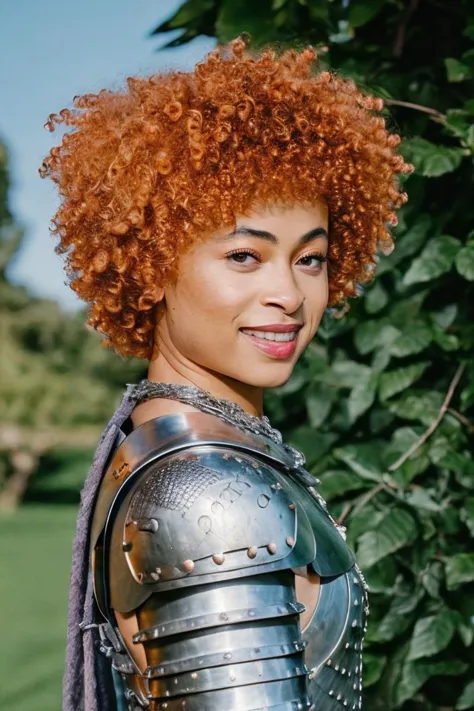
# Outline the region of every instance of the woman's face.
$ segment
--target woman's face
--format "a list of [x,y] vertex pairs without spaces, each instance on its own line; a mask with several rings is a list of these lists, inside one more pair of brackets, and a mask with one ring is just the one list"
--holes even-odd
[[164,300],[156,334],[158,351],[181,372],[188,367],[191,372],[211,372],[260,388],[281,386],[289,378],[296,362],[315,334],[328,301],[327,252],[328,213],[326,203],[318,202],[310,206],[303,206],[263,208],[236,220],[236,230],[223,229],[197,242],[180,258],[178,280],[164,289]]

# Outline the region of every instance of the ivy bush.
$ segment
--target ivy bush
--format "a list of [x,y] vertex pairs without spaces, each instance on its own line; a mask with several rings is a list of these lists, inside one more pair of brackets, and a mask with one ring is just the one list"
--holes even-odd
[[176,46],[204,33],[225,42],[244,31],[250,33],[254,44],[315,45],[323,64],[353,78],[387,101],[387,122],[406,137],[402,152],[417,168],[405,185],[411,199],[401,212],[394,253],[380,258],[377,278],[341,320],[328,313],[317,336],[300,361],[289,383],[267,395],[267,409],[275,425],[306,454],[310,471],[321,480],[320,489],[338,517],[348,526],[348,536],[371,588],[371,616],[365,647],[365,708],[372,710],[468,709],[474,707],[474,459],[474,233],[473,229],[474,71],[474,6],[467,0],[385,0],[188,0],[152,34],[174,31],[169,45]]

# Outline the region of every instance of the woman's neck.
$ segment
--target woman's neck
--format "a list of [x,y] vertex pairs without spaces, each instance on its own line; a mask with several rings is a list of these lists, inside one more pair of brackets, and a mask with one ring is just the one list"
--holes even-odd
[[188,368],[184,364],[174,365],[160,353],[157,357],[150,362],[148,372],[148,379],[152,381],[171,383],[181,385],[193,385],[211,393],[214,397],[228,400],[237,404],[248,414],[261,417],[263,413],[263,388],[254,387],[218,373],[212,372],[194,364],[192,368]]

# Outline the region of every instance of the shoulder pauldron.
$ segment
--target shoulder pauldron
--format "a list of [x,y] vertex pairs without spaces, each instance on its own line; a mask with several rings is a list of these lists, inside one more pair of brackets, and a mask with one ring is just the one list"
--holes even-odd
[[124,613],[134,609],[156,592],[281,570],[311,564],[320,576],[334,577],[348,571],[354,564],[353,556],[322,505],[308,494],[309,484],[294,467],[285,450],[264,437],[244,433],[202,412],[157,418],[139,427],[118,446],[107,469],[95,509],[92,531],[93,572],[97,600],[104,615],[110,619],[110,607]]

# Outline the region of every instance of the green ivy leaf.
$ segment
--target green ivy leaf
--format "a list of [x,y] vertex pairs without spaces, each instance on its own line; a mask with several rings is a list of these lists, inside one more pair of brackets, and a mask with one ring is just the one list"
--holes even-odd
[[436,278],[447,272],[451,269],[461,245],[459,241],[452,237],[447,235],[442,235],[431,240],[424,249],[419,257],[413,261],[410,267],[403,278],[404,285],[408,286],[413,284],[431,281]]
[[456,623],[453,615],[450,610],[442,610],[438,614],[420,619],[416,623],[411,641],[407,660],[414,660],[435,655],[447,647],[451,640],[456,630]]
[[446,581],[447,587],[450,591],[458,588],[463,584],[474,581],[474,553],[460,553],[445,559]]
[[453,83],[456,82],[460,82],[472,78],[472,74],[469,66],[465,64],[454,58],[445,58],[444,62],[446,67],[448,81]]
[[393,588],[395,584],[398,572],[396,564],[392,557],[387,556],[374,565],[367,569],[364,569],[364,575],[367,581],[371,595],[378,594],[386,594],[392,597],[393,593]]
[[407,325],[407,326],[399,337],[394,340],[390,347],[390,354],[396,357],[404,357],[416,354],[424,350],[430,343],[432,339],[432,332],[430,327],[422,321],[415,321]]
[[418,252],[426,242],[428,235],[432,233],[433,227],[432,219],[426,214],[420,214],[414,222],[412,221],[408,229],[401,234],[396,233],[395,250],[388,256],[381,256],[380,261],[377,267],[377,277],[382,274],[391,270],[404,259],[412,256]]
[[433,324],[432,331],[433,341],[442,348],[442,350],[449,352],[451,351],[458,350],[460,346],[460,342],[458,337],[453,334],[446,333],[443,329],[436,324]]
[[350,25],[354,28],[361,27],[369,22],[380,12],[386,0],[352,0],[349,6],[348,19]]
[[340,447],[334,450],[333,455],[336,459],[343,461],[346,465],[362,478],[379,483],[382,479],[384,469],[380,454],[383,450],[384,443],[380,442],[378,448],[375,439],[369,444],[362,443]]
[[474,680],[466,685],[462,693],[457,702],[455,707],[457,711],[463,711],[474,707]]
[[465,647],[470,647],[474,640],[474,628],[473,623],[467,623],[461,622],[458,626],[458,632]]
[[302,426],[292,431],[290,439],[290,443],[302,452],[306,456],[308,467],[316,462],[330,449],[332,445],[338,438],[336,434],[332,433],[326,433],[318,432],[308,426]]
[[379,384],[379,395],[382,400],[386,400],[396,394],[406,389],[420,378],[429,364],[428,362],[422,362],[380,374]]
[[454,473],[459,484],[469,490],[474,488],[474,462],[470,455],[459,452],[450,451],[443,456],[438,462],[439,466],[448,469]]
[[274,14],[271,0],[261,0],[257,3],[252,0],[240,0],[238,4],[231,0],[221,0],[219,6],[216,27],[216,32],[221,42],[229,42],[238,35],[244,33],[250,34],[253,46],[260,47],[266,43],[276,41],[276,27],[274,23]]
[[401,152],[404,157],[415,165],[416,173],[426,177],[438,177],[446,173],[452,172],[459,166],[464,155],[463,148],[452,148],[441,145],[437,145],[421,138],[406,139],[401,146]]
[[458,312],[458,305],[454,303],[447,305],[443,308],[438,311],[431,313],[430,316],[433,322],[437,324],[440,328],[445,329],[449,328],[455,320]]
[[437,415],[442,404],[443,398],[442,394],[438,392],[423,390],[410,390],[402,394],[399,400],[389,403],[389,411],[404,419],[419,421],[429,426]]
[[354,472],[350,472],[346,470],[328,470],[321,475],[321,483],[318,489],[325,500],[329,500],[343,496],[349,492],[367,488],[370,486],[369,482],[358,477]]
[[395,594],[393,598],[388,612],[378,625],[372,636],[375,641],[382,642],[389,642],[406,631],[411,626],[415,610],[423,595],[423,591],[419,586],[416,590],[408,589],[404,589],[402,593]]
[[371,686],[379,680],[385,668],[387,661],[387,657],[379,654],[375,655],[367,652],[364,655],[364,671],[363,676],[364,688]]
[[388,302],[389,297],[380,280],[376,280],[367,290],[364,303],[367,313],[372,314],[379,312],[385,307]]
[[309,422],[313,428],[317,428],[325,421],[332,407],[335,393],[334,389],[328,387],[327,385],[321,383],[313,384],[312,383],[309,388],[306,395],[306,405]]
[[474,281],[474,245],[470,244],[461,249],[456,256],[455,263],[456,268],[460,275],[469,281]]
[[455,676],[461,674],[467,669],[468,665],[460,660],[455,660],[435,662],[427,662],[416,660],[406,662],[403,668],[402,677],[397,692],[397,706],[401,706],[406,701],[412,698],[421,687],[432,677],[445,676]]
[[371,352],[379,347],[387,347],[400,335],[400,331],[394,327],[391,323],[385,320],[375,320],[363,321],[358,324],[355,330],[354,339],[355,345],[359,353],[363,355]]
[[378,374],[371,374],[369,378],[361,379],[359,382],[352,390],[348,399],[348,412],[351,423],[353,422],[371,407],[375,399],[377,390],[378,380]]
[[461,520],[465,523],[474,539],[474,497],[469,497],[464,501],[464,505],[461,511]]
[[408,512],[402,509],[390,509],[384,516],[377,526],[376,530],[370,530],[363,534],[359,539],[357,553],[359,563],[362,568],[369,567],[388,555],[409,544],[415,538],[417,531],[417,527],[414,519]]
[[[436,560],[430,563],[426,569],[420,574],[420,580],[424,588],[432,598],[439,599],[441,586],[444,579],[444,570],[441,561]],[[430,522],[435,532],[437,532],[430,518]]]
[[370,376],[371,370],[368,366],[354,361],[345,360],[334,363],[331,369],[331,374],[324,380],[339,387],[348,388],[355,387],[361,379],[366,379]]
[[418,486],[405,497],[408,504],[416,509],[423,509],[428,511],[439,512],[441,508],[438,502],[433,499],[428,491],[419,486]]

